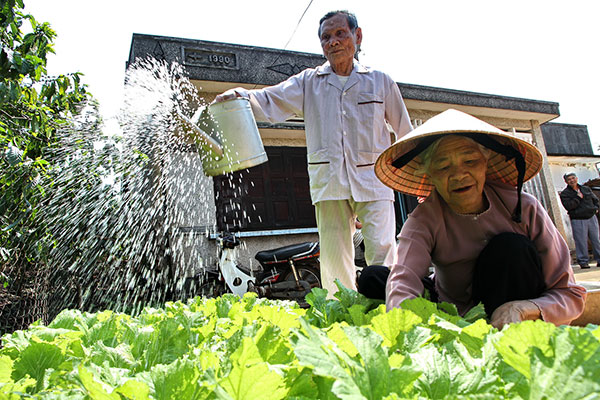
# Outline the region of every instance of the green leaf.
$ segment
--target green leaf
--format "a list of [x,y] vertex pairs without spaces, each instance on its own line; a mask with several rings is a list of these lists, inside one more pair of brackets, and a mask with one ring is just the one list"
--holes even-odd
[[103,344],[103,343],[99,341],[89,348],[89,359],[94,363],[98,365],[102,365],[104,364],[111,368],[118,368],[136,370],[138,365],[132,354],[130,345],[123,343],[120,344],[115,347],[110,347]]
[[34,391],[36,384],[35,380],[31,378],[23,378],[17,382],[11,383],[0,384],[0,399],[5,400],[21,400],[27,396],[26,394]]
[[464,320],[468,322],[473,323],[481,319],[486,319],[487,317],[483,303],[480,302],[479,304],[469,310],[463,317]]
[[413,362],[423,374],[419,377],[417,386],[421,393],[432,399],[440,399],[453,398],[459,395],[464,396],[479,395],[483,394],[496,395],[502,391],[502,386],[500,380],[486,368],[482,358],[473,358],[463,345],[458,342],[447,343],[440,347],[429,345],[421,349],[416,353],[412,355]]
[[81,311],[77,310],[62,310],[48,326],[49,328],[58,329],[78,330],[83,332],[87,331],[88,321],[96,318],[86,318]]
[[339,290],[334,295],[340,302],[344,308],[348,309],[355,305],[360,305],[364,306],[365,310],[368,311],[377,307],[384,302],[381,300],[372,299],[368,298],[354,290],[347,288],[341,284],[340,280],[336,278],[335,283]]
[[553,398],[562,399],[585,398],[598,398],[600,391],[600,381],[598,375],[598,368],[600,364],[600,342],[589,332],[576,328],[564,327],[552,337],[553,355],[548,352],[544,353],[540,348],[533,348],[531,356],[531,399],[540,399]]
[[288,388],[287,398],[292,399],[327,399],[327,395],[334,398],[333,394],[331,392],[330,387],[324,392],[326,395],[319,395],[319,389],[310,368],[300,367],[291,367],[287,369],[285,376],[285,383]]
[[468,349],[471,355],[481,357],[485,339],[492,330],[492,326],[482,319],[478,319],[476,322],[463,328],[458,336],[458,338],[463,345]]
[[93,373],[81,365],[78,367],[79,378],[86,391],[86,393],[92,400],[120,400],[120,397],[115,393],[109,393],[103,386],[101,382],[97,381],[94,377]]
[[12,382],[11,373],[12,375],[13,369],[13,361],[10,357],[3,355],[5,356],[0,356],[0,383],[7,383]]
[[439,302],[441,303],[437,303],[437,308],[442,311],[452,316],[459,316],[457,308],[454,304],[445,302]]
[[384,340],[383,344],[388,347],[397,348],[398,342],[402,343],[405,333],[410,331],[417,325],[422,322],[422,319],[413,312],[409,310],[398,308],[394,308],[388,312],[374,317],[371,321],[372,329],[381,336]]
[[596,325],[589,324],[583,329],[585,329],[587,330],[599,340],[600,340],[600,326]]
[[322,332],[304,324],[303,329],[307,335],[299,331],[292,338],[293,348],[300,364],[312,369],[314,374],[335,380],[332,389],[338,396],[341,392],[356,396],[360,395],[360,388],[358,387],[353,375],[354,372],[359,373],[351,368],[358,363],[353,360],[344,352]]
[[217,298],[215,302],[216,304],[217,318],[225,318],[229,317],[229,313],[232,308],[233,302],[237,302],[237,298],[235,299],[231,298],[231,296],[225,295]]
[[229,375],[218,381],[220,385],[233,399],[240,400],[248,399],[247,400],[260,398],[265,400],[286,398],[287,390],[285,383],[284,378],[276,372],[269,369],[268,364],[264,362],[257,347],[253,342],[251,338],[244,338],[241,345],[235,353],[231,355],[231,361],[234,366],[230,371]]
[[400,307],[403,309],[412,311],[414,313],[418,316],[426,323],[428,322],[432,315],[437,315],[439,312],[436,304],[427,300],[423,298],[419,297],[420,298],[408,299],[403,301]]
[[36,390],[38,391],[42,389],[44,385],[44,377],[47,370],[52,369],[56,370],[65,359],[59,347],[54,344],[33,342],[28,347],[24,349],[20,356],[15,362],[12,377],[16,381],[28,375],[36,380]]
[[188,340],[190,336],[190,332],[184,328],[176,319],[163,319],[148,326],[138,327],[133,327],[133,330],[127,334],[131,341],[131,353],[134,358],[138,359],[138,363],[143,370],[147,370],[151,367],[158,364],[169,364],[181,357],[189,351],[189,347]]
[[285,364],[293,362],[292,352],[287,341],[288,333],[282,331],[277,325],[263,324],[254,336],[254,341],[261,355],[262,359],[271,364]]
[[116,388],[112,393],[121,395],[121,398],[129,399],[134,400],[145,400],[150,399],[150,390],[147,384],[134,380],[128,380],[122,385]]
[[153,397],[159,400],[182,399],[198,399],[204,390],[198,381],[200,377],[200,372],[193,362],[185,358],[179,359],[168,365],[157,365],[152,368],[150,373],[154,388]]
[[[306,334],[298,331],[292,339],[294,350],[300,364],[313,369],[314,374],[335,380],[330,390],[342,399],[356,399],[360,398],[379,399],[390,392],[391,379],[392,375],[387,356],[381,345],[382,339],[375,333],[365,328],[351,327],[343,328],[358,353],[357,357],[352,357],[341,349],[338,345],[322,332],[303,323],[303,330]],[[408,387],[412,377],[406,373],[408,382],[402,380],[392,383],[401,387]]]
[[552,356],[553,350],[550,341],[557,328],[553,325],[540,320],[535,321],[524,321],[517,324],[511,324],[502,331],[502,335],[494,344],[498,352],[503,358],[505,362],[527,378],[531,379],[530,368],[530,355],[533,347],[538,348],[541,352],[547,356]]
[[387,395],[392,392],[401,393],[406,393],[412,390],[413,382],[420,374],[407,368],[395,374],[390,367],[387,353],[381,345],[382,339],[371,330],[357,327],[346,327],[344,330],[349,338],[355,346],[362,361],[361,364],[364,368],[364,373],[358,376],[360,377],[359,385],[362,395],[369,399],[378,399]]
[[335,342],[339,349],[349,356],[354,357],[358,355],[358,351],[353,343],[349,338],[345,330],[349,325],[345,323],[336,323],[329,327],[322,330],[327,336],[331,341]]
[[90,345],[99,341],[109,346],[113,346],[119,341],[125,330],[123,324],[123,319],[125,319],[123,315],[114,313],[111,311],[105,311],[96,314],[95,318],[83,322],[80,317],[77,322],[77,326],[86,326],[85,330],[86,334],[83,339],[84,343]]
[[327,299],[327,289],[313,288],[310,293],[306,295],[305,300],[311,306],[306,313],[306,320],[308,321],[313,325],[320,327],[326,327],[336,322],[345,320],[345,313],[342,304],[336,300]]

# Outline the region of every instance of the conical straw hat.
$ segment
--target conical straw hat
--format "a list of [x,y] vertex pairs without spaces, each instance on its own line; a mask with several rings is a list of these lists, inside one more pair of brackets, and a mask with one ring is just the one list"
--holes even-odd
[[[426,122],[395,142],[378,157],[375,166],[375,172],[378,178],[386,185],[397,191],[415,196],[428,196],[434,188],[429,178],[416,172],[422,170],[422,160],[420,155],[416,155],[407,163],[399,168],[394,167],[392,163],[401,157],[406,155],[425,139],[432,140],[436,137],[452,134],[481,134],[486,135],[503,145],[509,145],[522,154],[526,165],[524,177],[524,182],[535,176],[541,170],[543,159],[541,152],[533,145],[470,115],[454,109],[449,109],[425,121]],[[518,182],[518,172],[513,159],[509,159],[504,155],[492,151],[488,164],[487,179],[499,181],[515,186]]]

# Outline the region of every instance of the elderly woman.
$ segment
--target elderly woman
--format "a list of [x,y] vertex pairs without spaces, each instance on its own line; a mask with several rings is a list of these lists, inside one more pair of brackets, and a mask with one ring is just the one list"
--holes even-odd
[[[429,282],[432,299],[454,303],[462,315],[479,302],[483,303],[493,325],[499,328],[508,323],[538,318],[556,324],[568,324],[583,312],[586,290],[575,283],[568,248],[543,207],[533,196],[521,192],[522,184],[539,172],[542,164],[542,154],[532,145],[467,114],[454,110],[448,110],[432,118],[388,148],[378,159],[375,168],[378,178],[393,189],[410,195],[428,197],[410,215],[398,237],[397,263],[389,270],[385,267],[367,267],[359,279],[359,290],[370,297],[377,297],[377,291],[383,292],[384,284],[387,309],[399,307],[404,300],[422,295]],[[433,264],[434,272],[430,278],[430,269]]]

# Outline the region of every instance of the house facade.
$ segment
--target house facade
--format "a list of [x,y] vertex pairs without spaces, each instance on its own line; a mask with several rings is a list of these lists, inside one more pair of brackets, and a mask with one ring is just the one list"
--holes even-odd
[[[207,177],[197,204],[191,206],[210,210],[204,213],[192,213],[183,226],[174,227],[184,239],[189,254],[204,254],[201,263],[213,262],[216,255],[214,239],[219,231],[238,230],[244,245],[240,251],[241,262],[245,264],[256,263],[253,258],[257,251],[279,247],[288,244],[317,240],[314,212],[310,197],[306,164],[306,145],[303,121],[297,118],[276,124],[258,123],[259,131],[269,159],[267,163],[225,176]],[[260,88],[278,83],[306,68],[318,66],[326,61],[322,55],[288,51],[266,48],[161,36],[133,34],[128,65],[139,59],[150,57],[183,65],[191,81],[197,88],[200,96],[208,103],[218,94],[228,89],[240,86],[249,89]],[[547,155],[542,126],[559,116],[559,105],[555,102],[526,99],[408,84],[398,83],[414,126],[449,108],[454,108],[471,114],[489,123],[535,144],[545,156],[541,173],[525,186],[524,190],[536,196],[546,208],[561,233],[567,237],[563,212],[558,198],[553,170]],[[413,198],[399,195],[396,203],[398,227],[416,203]],[[193,161],[197,154],[191,152],[179,154],[187,168],[202,168],[201,163]],[[185,259],[187,271],[193,271],[199,264],[195,255]]]

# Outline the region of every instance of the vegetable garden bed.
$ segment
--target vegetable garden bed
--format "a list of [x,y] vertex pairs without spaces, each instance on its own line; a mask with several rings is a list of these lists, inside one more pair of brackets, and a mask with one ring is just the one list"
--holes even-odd
[[214,299],[195,298],[184,304],[180,302],[167,303],[163,308],[147,308],[135,316],[109,311],[86,313],[75,310],[62,311],[47,327],[36,323],[26,330],[3,336],[0,352],[0,399],[40,398],[91,399],[457,399],[462,398],[495,399],[503,398],[550,399],[600,398],[600,329],[594,325],[583,327],[556,326],[540,321],[512,324],[499,332],[480,317],[481,308],[476,308],[464,318],[458,316],[453,306],[417,299],[405,302],[402,308],[386,313],[384,305],[367,299],[347,289],[337,294],[339,300],[325,300],[325,290],[315,289],[308,297],[311,308],[302,310],[294,303],[263,300],[248,294],[242,299],[229,295]]

